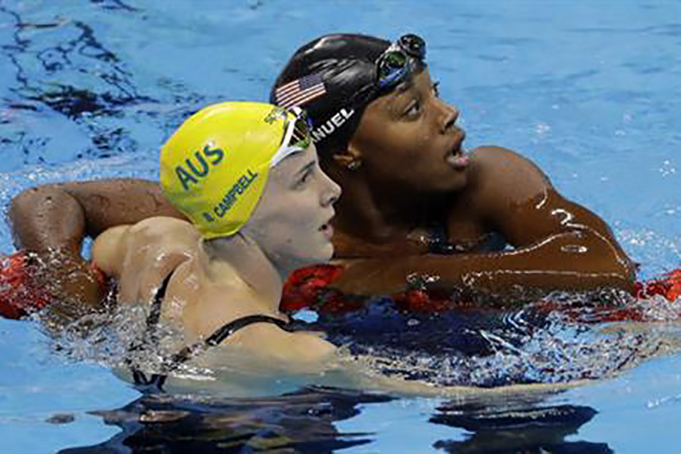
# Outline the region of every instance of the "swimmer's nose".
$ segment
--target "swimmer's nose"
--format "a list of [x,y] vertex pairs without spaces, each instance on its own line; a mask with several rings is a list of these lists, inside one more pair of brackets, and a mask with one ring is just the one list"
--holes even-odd
[[330,206],[334,204],[339,198],[342,192],[341,187],[327,175],[324,173],[322,173],[323,183],[326,186],[322,192],[322,198],[321,202],[324,207]]
[[455,124],[460,112],[457,108],[451,105],[441,101],[442,107],[441,128],[441,133],[447,133]]

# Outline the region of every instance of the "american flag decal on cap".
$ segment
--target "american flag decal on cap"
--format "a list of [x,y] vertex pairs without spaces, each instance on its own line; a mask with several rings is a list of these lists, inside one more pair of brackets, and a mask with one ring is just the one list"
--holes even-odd
[[276,89],[275,94],[277,105],[283,108],[288,108],[294,106],[300,106],[307,102],[312,100],[326,93],[325,85],[320,74],[316,73],[292,81]]

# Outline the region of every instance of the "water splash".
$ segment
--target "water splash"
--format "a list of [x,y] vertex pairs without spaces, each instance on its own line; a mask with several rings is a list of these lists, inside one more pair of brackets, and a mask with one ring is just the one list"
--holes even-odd
[[[681,347],[681,328],[672,323],[659,323],[678,320],[681,302],[671,303],[657,297],[632,303],[645,321],[658,323],[602,322],[623,307],[610,301],[610,306],[594,305],[583,296],[563,294],[561,303],[565,310],[555,309],[548,313],[542,303],[527,306],[523,309],[503,312],[493,315],[482,315],[478,321],[467,322],[464,330],[447,332],[452,339],[438,337],[437,321],[430,316],[430,328],[410,335],[395,336],[401,341],[379,344],[374,340],[345,338],[350,352],[365,368],[402,379],[423,381],[438,386],[463,386],[492,387],[515,384],[546,383],[551,384],[607,378],[632,367],[651,357],[676,351]],[[476,338],[477,351],[461,349],[461,341],[455,338],[463,335]],[[440,322],[451,324],[451,314]],[[633,302],[627,300],[621,302],[625,307]],[[429,321],[421,321],[425,326],[429,326]],[[554,306],[557,295],[552,295]]]
[[[141,305],[128,305],[117,307],[109,311],[86,315],[67,325],[56,334],[51,335],[51,349],[68,361],[98,364],[109,368],[127,371],[134,368],[149,373],[161,373],[165,371],[168,359],[184,346],[182,333],[174,326],[161,322],[153,330],[149,329],[147,320],[149,316],[148,308]],[[198,380],[212,378],[213,371],[206,369],[183,364],[173,372],[177,375]]]

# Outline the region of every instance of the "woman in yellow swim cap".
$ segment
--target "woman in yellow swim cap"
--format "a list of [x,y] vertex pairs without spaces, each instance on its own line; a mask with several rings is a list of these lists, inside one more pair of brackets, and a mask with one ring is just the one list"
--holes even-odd
[[[186,362],[208,346],[221,345],[213,350],[229,352],[231,358],[239,355],[269,366],[318,367],[333,355],[334,347],[316,335],[302,332],[287,332],[289,318],[279,311],[282,284],[290,272],[302,266],[328,261],[333,254],[330,221],[334,214],[333,205],[340,195],[340,188],[321,171],[307,128],[306,115],[299,109],[286,110],[267,104],[240,102],[227,102],[207,107],[186,120],[162,148],[160,176],[164,195],[192,223],[172,218],[154,217],[130,226],[113,227],[98,237],[93,248],[93,259],[96,265],[119,281],[119,303],[146,303],[152,305],[152,315],[182,328],[187,346],[175,362]],[[137,373],[137,378],[144,383],[143,374]]]

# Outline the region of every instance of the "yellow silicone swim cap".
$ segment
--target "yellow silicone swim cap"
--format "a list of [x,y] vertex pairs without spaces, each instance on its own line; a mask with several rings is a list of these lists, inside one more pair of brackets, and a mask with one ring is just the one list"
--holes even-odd
[[163,146],[160,161],[160,180],[164,194],[172,204],[192,221],[205,239],[233,235],[248,221],[265,187],[270,169],[286,156],[307,146],[307,130],[303,140],[294,145],[289,145],[301,118],[301,110],[287,111],[269,104],[246,102],[226,102],[206,107],[187,119]]

